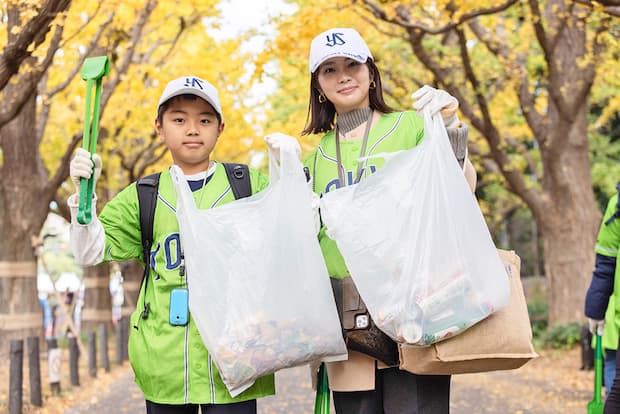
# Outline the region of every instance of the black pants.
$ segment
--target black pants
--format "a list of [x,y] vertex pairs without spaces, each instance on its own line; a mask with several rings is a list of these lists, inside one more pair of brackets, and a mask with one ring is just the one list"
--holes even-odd
[[333,392],[334,405],[337,414],[448,414],[450,399],[450,376],[426,375],[417,375],[394,368],[375,370],[375,389],[370,391],[342,392]]
[[147,400],[146,403],[147,414],[197,414],[199,406],[202,414],[257,414],[257,404],[256,399],[237,403],[223,404],[196,404],[178,405],[158,404]]
[[[604,409],[604,414],[616,414],[620,413],[620,347],[616,355],[616,368],[614,380],[611,389],[610,394],[606,397]],[[619,347],[620,345],[620,337],[619,339]]]

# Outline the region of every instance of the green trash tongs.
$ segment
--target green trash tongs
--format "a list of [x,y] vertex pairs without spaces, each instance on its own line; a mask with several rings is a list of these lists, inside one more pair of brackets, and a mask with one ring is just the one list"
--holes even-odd
[[[82,66],[81,75],[82,79],[87,82],[84,124],[83,141],[82,147],[90,152],[91,158],[95,151],[99,127],[99,118],[102,78],[109,73],[110,68],[109,61],[107,56],[97,56],[99,57],[86,58]],[[80,224],[88,224],[92,219],[92,202],[94,182],[94,170],[89,179],[80,178],[80,195],[77,219]],[[95,98],[94,105],[91,105],[91,91],[95,84]]]
[[600,335],[595,335],[595,358],[594,362],[595,368],[594,393],[593,399],[588,403],[587,408],[587,414],[603,414],[604,410],[604,403],[601,396],[602,382],[602,341]]
[[319,369],[317,385],[316,396],[315,401],[314,414],[330,414],[330,394],[327,371],[325,363],[322,363]]

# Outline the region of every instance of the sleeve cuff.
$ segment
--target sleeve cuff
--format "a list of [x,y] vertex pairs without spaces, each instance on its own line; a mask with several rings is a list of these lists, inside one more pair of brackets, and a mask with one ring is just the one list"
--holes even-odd
[[462,168],[464,164],[464,161],[467,155],[468,128],[466,124],[462,123],[461,122],[460,127],[452,128],[447,128],[447,132],[450,143],[451,146],[459,164]]
[[[70,210],[71,216],[71,223],[81,226],[81,224],[77,220],[78,211],[79,207],[79,195],[80,194],[76,193],[72,195],[67,199],[67,204]],[[93,218],[96,217],[96,208],[97,198],[96,194],[93,194],[92,205],[92,212]]]

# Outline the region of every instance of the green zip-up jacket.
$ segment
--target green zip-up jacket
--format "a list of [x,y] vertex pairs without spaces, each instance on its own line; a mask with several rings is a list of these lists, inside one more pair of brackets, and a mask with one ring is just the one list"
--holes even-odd
[[604,332],[602,345],[606,349],[617,349],[618,345],[618,338],[620,326],[620,266],[617,265],[620,260],[620,219],[615,219],[607,225],[604,223],[616,212],[618,200],[618,194],[616,194],[609,200],[599,231],[595,247],[595,253],[605,256],[616,258],[616,265],[614,275],[613,293],[610,298],[605,316],[606,324]]
[[[161,173],[157,204],[155,213],[151,254],[151,268],[146,290],[141,288],[136,308],[131,316],[129,342],[129,357],[136,381],[148,401],[164,404],[212,404],[238,402],[274,394],[274,375],[269,375],[258,379],[253,386],[234,398],[228,392],[190,314],[189,323],[184,326],[174,326],[169,323],[170,292],[174,288],[186,286],[185,278],[180,275],[179,268],[181,263],[179,229],[175,213],[176,195],[169,172],[165,170]],[[99,217],[105,231],[106,238],[104,260],[124,261],[131,259],[142,261],[142,254],[138,199],[134,182],[106,204]],[[203,209],[215,207],[234,200],[224,167],[218,163],[215,172],[206,185],[193,193],[196,203]],[[251,186],[254,194],[268,186],[268,178],[256,170],[250,169]],[[146,319],[141,316],[145,300],[150,303],[150,311]],[[186,274],[190,286],[192,278],[209,277],[209,275]]]

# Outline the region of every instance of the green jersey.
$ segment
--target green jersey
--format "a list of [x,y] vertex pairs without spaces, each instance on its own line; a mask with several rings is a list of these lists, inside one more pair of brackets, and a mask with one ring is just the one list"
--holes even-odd
[[614,276],[614,285],[613,294],[610,298],[605,318],[608,329],[604,329],[603,342],[603,347],[607,349],[617,349],[618,345],[618,334],[620,327],[620,266],[617,265],[620,260],[620,219],[616,219],[612,221],[607,225],[604,224],[615,212],[617,208],[618,193],[609,200],[596,241],[595,252],[601,255],[616,258],[616,266]]
[[[382,153],[387,153],[410,149],[422,142],[424,131],[424,119],[412,111],[383,114],[369,132],[368,140],[365,154],[360,154],[362,140],[350,141],[339,141],[344,172],[343,176],[346,185],[352,185],[358,173],[358,157],[363,156],[370,156]],[[313,186],[315,193],[321,195],[339,187],[335,138],[332,130],[322,137],[318,147],[305,159],[304,164],[309,168],[313,178]],[[328,237],[323,226],[319,233],[319,241],[325,259],[329,274],[332,278],[344,278],[349,275],[344,260],[337,247],[335,241]],[[360,172],[362,177],[368,176],[382,167],[385,161],[382,157],[368,158],[364,161]]]
[[[187,274],[185,279],[179,271],[181,263],[181,249],[178,224],[175,211],[176,193],[168,170],[161,172],[153,230],[153,245],[151,249],[151,266],[147,288],[140,291],[137,306],[130,319],[129,356],[137,383],[148,401],[165,404],[212,404],[238,402],[273,394],[275,390],[273,374],[259,378],[254,385],[235,398],[231,397],[222,380],[215,364],[204,345],[191,315],[186,326],[173,326],[168,322],[171,289],[186,286],[184,280],[209,276]],[[104,260],[123,261],[135,258],[142,262],[142,251],[138,201],[136,187],[134,182],[107,203],[99,217],[105,231],[106,238]],[[218,163],[212,177],[204,187],[192,193],[199,208],[207,209],[233,201],[234,197],[223,165]],[[263,190],[268,184],[268,177],[255,170],[250,169],[251,186],[254,193]],[[141,318],[142,306],[145,300],[150,303],[150,310],[147,318]]]

